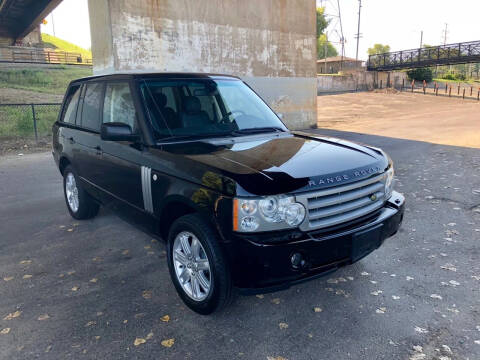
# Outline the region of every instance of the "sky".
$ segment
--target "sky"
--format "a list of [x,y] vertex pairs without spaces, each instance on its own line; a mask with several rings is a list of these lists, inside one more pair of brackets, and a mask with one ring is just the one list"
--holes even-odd
[[54,35],[53,26],[55,29],[55,35],[60,38],[66,40],[87,49],[91,48],[90,30],[87,0],[63,0],[60,4],[46,19],[48,23],[41,26],[42,32]]
[[[438,45],[443,43],[443,32],[448,22],[448,30],[447,43],[451,43],[476,40],[480,40],[480,28],[478,24],[478,17],[480,13],[480,0],[362,0],[361,23],[361,35],[359,53],[361,59],[367,60],[367,49],[376,43],[389,44],[392,51],[416,48],[420,46],[420,34],[423,29],[423,44]],[[91,45],[87,0],[64,0],[53,12],[53,20],[56,36],[88,49]],[[357,31],[358,9],[358,0],[339,0],[341,9],[344,36],[346,40],[346,56],[355,57],[356,49],[356,41],[354,37]],[[338,14],[337,0],[316,0],[318,5],[325,4],[327,14]],[[331,25],[328,30],[332,41],[337,42],[339,29],[337,18],[332,17]],[[53,35],[52,16],[47,16],[48,25],[42,25],[42,31]]]

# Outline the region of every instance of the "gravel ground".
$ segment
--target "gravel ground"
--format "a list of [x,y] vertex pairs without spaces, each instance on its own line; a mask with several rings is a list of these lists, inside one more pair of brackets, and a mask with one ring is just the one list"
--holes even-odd
[[0,160],[0,351],[1,359],[119,359],[123,358],[200,359],[336,359],[480,359],[480,149],[443,145],[426,142],[321,129],[314,132],[350,139],[384,148],[396,162],[397,189],[406,195],[407,206],[403,228],[381,248],[358,263],[328,276],[277,293],[238,298],[226,311],[206,317],[195,314],[183,306],[169,279],[163,244],[104,209],[94,220],[78,222],[70,218],[63,200],[60,176],[49,153],[3,156]]

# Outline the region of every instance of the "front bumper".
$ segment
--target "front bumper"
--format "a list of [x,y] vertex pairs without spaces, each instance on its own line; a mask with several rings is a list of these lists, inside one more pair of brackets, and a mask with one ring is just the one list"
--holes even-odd
[[[405,198],[400,194],[394,191],[392,196],[384,206],[366,221],[356,225],[328,232],[315,231],[298,234],[289,237],[284,234],[274,234],[268,239],[268,243],[245,235],[237,234],[227,246],[227,251],[230,255],[234,284],[244,293],[255,293],[282,290],[294,284],[324,275],[346,265],[356,262],[382,245],[385,240],[397,232],[403,219]],[[294,268],[291,259],[293,254],[300,254],[304,261],[300,267]]]

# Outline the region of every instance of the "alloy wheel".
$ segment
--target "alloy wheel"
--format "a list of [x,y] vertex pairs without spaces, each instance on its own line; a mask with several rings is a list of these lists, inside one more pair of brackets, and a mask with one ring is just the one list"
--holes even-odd
[[184,231],[178,234],[174,241],[172,254],[173,258],[173,262],[177,279],[185,293],[191,298],[196,301],[201,301],[207,298],[211,290],[212,278],[209,261],[204,248],[196,236],[192,232]]
[[75,177],[72,173],[68,173],[66,178],[65,185],[66,195],[68,204],[70,208],[73,212],[77,212],[79,207],[79,202],[78,189],[76,183]]

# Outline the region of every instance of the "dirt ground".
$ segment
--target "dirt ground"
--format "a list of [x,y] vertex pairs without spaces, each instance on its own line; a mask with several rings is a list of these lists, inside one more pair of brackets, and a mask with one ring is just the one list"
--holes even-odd
[[438,144],[480,148],[480,102],[455,98],[436,97],[432,95],[414,94],[409,93],[363,92],[318,97],[318,127],[322,128],[391,137],[396,138],[429,142]]
[[16,154],[22,156],[25,154],[40,152],[44,152],[50,150],[52,146],[51,143],[51,136],[39,136],[38,142],[31,138],[12,137],[8,138],[0,138],[0,155],[12,154]]
[[42,103],[61,103],[63,99],[63,95],[59,95],[43,93],[18,89],[6,88],[0,88],[0,104],[19,104]]

